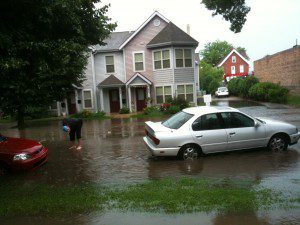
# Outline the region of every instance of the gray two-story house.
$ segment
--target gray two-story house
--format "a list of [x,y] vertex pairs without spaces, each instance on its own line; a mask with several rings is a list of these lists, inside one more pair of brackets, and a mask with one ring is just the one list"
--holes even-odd
[[113,32],[105,42],[106,46],[100,46],[98,45],[91,47],[90,55],[85,73],[86,79],[81,87],[74,87],[74,93],[71,93],[69,99],[65,99],[65,109],[60,107],[58,111],[62,112],[71,113],[79,112],[83,110],[100,111],[104,111],[108,113],[117,113],[123,107],[129,107],[130,112],[141,111],[148,105],[158,105],[164,103],[170,98],[183,98],[192,103],[197,103],[197,92],[199,89],[199,76],[198,67],[195,63],[195,50],[198,45],[198,42],[167,19],[158,12],[154,12],[136,31],[130,32]]

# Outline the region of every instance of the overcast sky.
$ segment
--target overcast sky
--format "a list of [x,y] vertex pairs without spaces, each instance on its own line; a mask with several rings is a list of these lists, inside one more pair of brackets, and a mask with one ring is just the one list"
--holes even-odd
[[202,49],[206,43],[217,40],[226,41],[236,46],[245,47],[252,62],[263,57],[268,54],[272,54],[290,48],[295,45],[297,39],[300,44],[300,0],[246,0],[247,4],[251,9],[247,17],[247,20],[241,32],[236,34],[229,30],[230,24],[219,16],[211,17],[212,11],[207,10],[202,3],[200,5],[201,0],[106,0],[102,0],[100,6],[106,4],[112,4],[107,15],[111,18],[113,22],[117,22],[118,26],[115,31],[122,31],[135,30],[156,10],[186,32],[186,25],[190,23],[191,31],[191,36],[199,42],[198,51]]

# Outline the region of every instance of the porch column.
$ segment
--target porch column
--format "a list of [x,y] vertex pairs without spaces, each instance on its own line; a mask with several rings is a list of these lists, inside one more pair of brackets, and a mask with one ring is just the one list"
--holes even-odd
[[57,103],[57,116],[61,116],[61,104],[58,100]]
[[121,110],[123,106],[122,103],[122,90],[120,86],[119,89],[119,96],[120,102],[119,100],[120,104],[120,108]]
[[131,106],[132,108],[131,103],[131,89],[129,84],[128,89],[128,97],[129,109],[131,113],[132,111],[132,109]]
[[68,107],[68,103],[66,98],[64,99],[65,107],[65,115],[68,116],[69,114]]
[[104,111],[104,107],[103,96],[103,88],[99,88],[100,92],[100,107],[101,111]]
[[76,111],[78,113],[80,111],[78,103],[78,93],[77,89],[73,90],[75,91],[75,97]]
[[147,85],[147,107],[149,107],[151,105],[150,100],[150,85]]

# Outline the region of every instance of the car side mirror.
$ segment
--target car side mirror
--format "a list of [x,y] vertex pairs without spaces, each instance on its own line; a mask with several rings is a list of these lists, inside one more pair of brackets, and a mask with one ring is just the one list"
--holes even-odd
[[260,126],[259,122],[255,120],[254,121],[254,127],[256,127]]

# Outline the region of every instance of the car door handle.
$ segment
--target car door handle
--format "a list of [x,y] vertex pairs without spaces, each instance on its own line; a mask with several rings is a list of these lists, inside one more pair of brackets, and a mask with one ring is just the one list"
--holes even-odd
[[202,138],[204,136],[202,135],[199,135],[195,137],[199,138]]
[[228,134],[231,135],[231,136],[237,134],[235,132],[232,132]]

